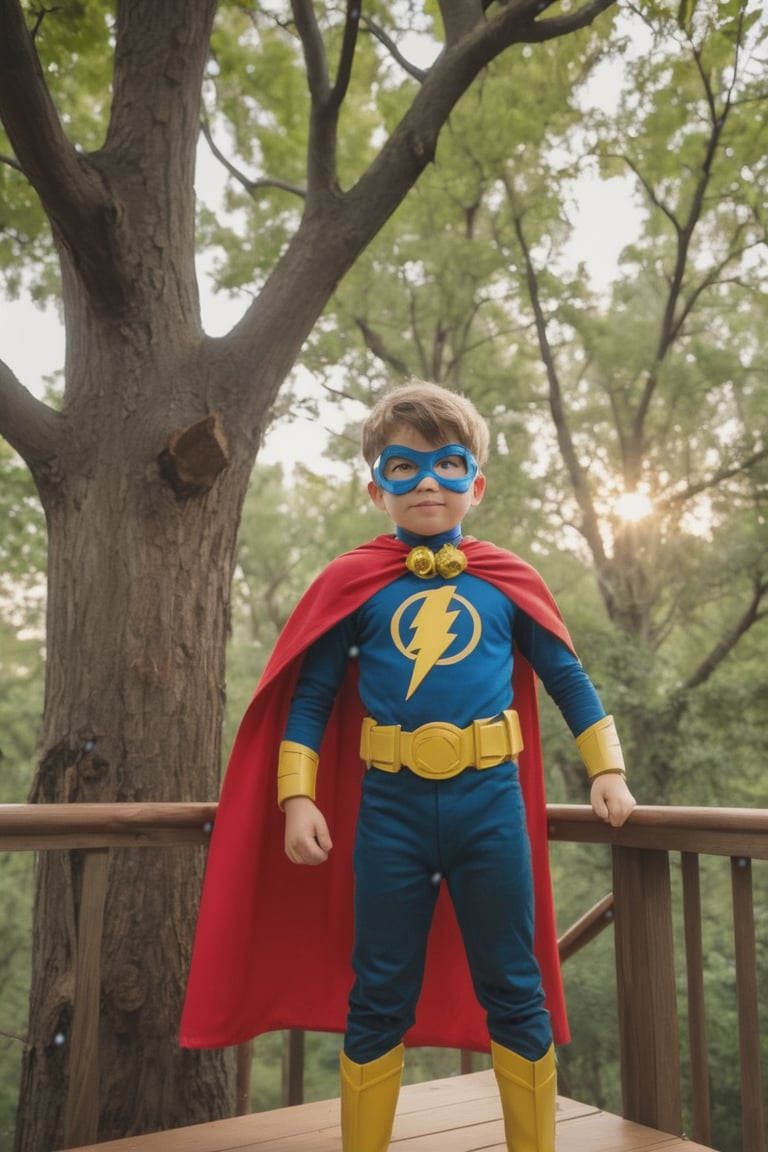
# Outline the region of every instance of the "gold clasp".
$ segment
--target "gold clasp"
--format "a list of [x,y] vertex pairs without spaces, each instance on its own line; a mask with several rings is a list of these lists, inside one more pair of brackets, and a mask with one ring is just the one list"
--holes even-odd
[[421,726],[411,733],[411,752],[409,768],[417,774],[430,778],[449,778],[460,773],[466,765],[463,749],[462,730],[448,722],[433,722]]

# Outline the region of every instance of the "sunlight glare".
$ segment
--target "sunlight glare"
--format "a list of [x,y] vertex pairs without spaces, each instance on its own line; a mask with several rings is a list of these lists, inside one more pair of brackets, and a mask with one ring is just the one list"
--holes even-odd
[[643,519],[652,513],[653,507],[651,499],[645,492],[635,490],[623,493],[617,500],[614,506],[614,512],[622,520],[635,523]]

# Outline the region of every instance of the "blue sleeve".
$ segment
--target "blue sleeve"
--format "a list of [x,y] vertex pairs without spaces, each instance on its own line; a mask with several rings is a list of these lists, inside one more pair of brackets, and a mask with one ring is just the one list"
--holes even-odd
[[528,661],[563,716],[573,736],[577,736],[605,716],[605,711],[595,687],[577,657],[556,637],[523,612],[518,609],[514,627],[514,639],[519,650]]
[[306,652],[291,702],[284,738],[318,751],[334,701],[344,676],[354,645],[355,628],[354,617],[350,616],[340,621],[314,643]]

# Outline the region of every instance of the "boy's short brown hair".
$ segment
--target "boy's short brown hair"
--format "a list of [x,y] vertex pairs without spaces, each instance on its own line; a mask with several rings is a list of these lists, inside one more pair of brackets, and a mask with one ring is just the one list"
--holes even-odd
[[450,443],[458,443],[470,450],[481,468],[487,459],[490,439],[487,423],[469,400],[439,385],[414,378],[407,384],[397,387],[379,400],[364,421],[362,428],[362,455],[370,467],[390,442],[398,425],[406,425],[416,430],[430,443],[437,447]]

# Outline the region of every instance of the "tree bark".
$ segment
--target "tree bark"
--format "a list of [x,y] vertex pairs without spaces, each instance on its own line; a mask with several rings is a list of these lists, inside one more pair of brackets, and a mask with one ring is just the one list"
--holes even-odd
[[[199,430],[183,456],[184,482],[192,495],[179,495],[163,473],[169,422],[158,415],[136,421],[131,388],[124,386],[119,403],[107,399],[97,417],[98,439],[84,421],[75,422],[66,452],[67,467],[41,485],[49,526],[49,588],[46,696],[40,763],[32,799],[43,803],[213,799],[218,794],[229,599],[244,468],[225,469],[211,485],[211,451],[201,450]],[[200,851],[139,849],[112,853],[102,954],[100,1038],[100,1139],[230,1115],[233,1105],[232,1054],[180,1052],[176,1036],[204,862]],[[75,985],[73,972],[80,901],[82,859],[79,853],[50,853],[39,859],[29,1040],[25,1055],[16,1148],[26,1150],[61,1147]],[[118,381],[117,364],[101,359],[103,378]],[[186,376],[187,388],[196,396],[201,383]]]

